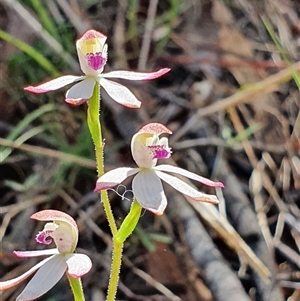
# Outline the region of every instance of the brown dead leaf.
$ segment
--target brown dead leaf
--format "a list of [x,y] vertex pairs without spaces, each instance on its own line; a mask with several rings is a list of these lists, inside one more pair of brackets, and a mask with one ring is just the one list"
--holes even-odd
[[168,283],[173,283],[173,284],[177,283],[182,285],[184,283],[182,280],[182,274],[179,268],[179,262],[177,257],[174,252],[170,249],[168,245],[159,242],[155,242],[156,250],[155,252],[149,252],[147,255],[146,266],[147,264],[147,272],[154,278],[160,282],[165,284]]

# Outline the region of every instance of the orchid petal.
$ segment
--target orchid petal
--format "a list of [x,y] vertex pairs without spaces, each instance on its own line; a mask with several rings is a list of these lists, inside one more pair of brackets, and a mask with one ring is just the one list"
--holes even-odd
[[66,254],[65,257],[68,268],[68,271],[67,271],[70,276],[74,278],[78,278],[86,274],[91,270],[92,264],[91,260],[87,255],[83,254]]
[[121,168],[114,169],[109,171],[103,175],[97,180],[96,187],[94,191],[99,191],[114,187],[122,182],[127,178],[137,173],[140,169],[136,168],[121,167]]
[[100,85],[104,88],[109,96],[114,100],[122,105],[126,107],[133,108],[139,108],[141,104],[141,103],[134,95],[129,89],[122,85],[112,81],[108,80],[105,79],[101,77],[100,81]]
[[69,89],[66,94],[66,98],[65,101],[70,104],[75,105],[79,105],[89,100],[91,97],[93,93],[94,87],[96,83],[95,79],[91,78],[87,78],[82,81],[83,82],[78,83]]
[[150,80],[155,79],[162,76],[171,70],[172,69],[167,68],[163,68],[155,72],[146,73],[129,71],[114,71],[102,74],[102,77],[109,78],[118,78],[130,80]]
[[23,281],[27,278],[42,266],[47,262],[53,258],[53,256],[52,256],[41,261],[23,274],[13,279],[5,281],[0,282],[0,291],[3,291],[11,288],[17,285]]
[[189,185],[183,181],[175,177],[168,174],[166,174],[160,171],[155,170],[156,175],[174,188],[185,195],[197,201],[210,202],[208,203],[218,204],[219,202],[216,196],[214,195],[210,195],[200,192]]
[[163,189],[161,181],[158,177],[153,171],[149,170],[143,170],[137,174],[134,178],[132,183],[132,187],[134,195],[139,204],[144,208],[154,213],[159,215],[163,214],[167,204],[167,200]]
[[65,222],[56,222],[59,223],[59,227],[54,231],[52,232],[51,237],[53,238],[57,248],[59,252],[64,254],[67,253],[73,253],[76,247],[78,240],[78,233],[74,231],[74,227],[71,227],[71,225]]
[[54,249],[37,250],[31,251],[15,251],[12,253],[16,256],[20,258],[29,257],[47,256],[50,255],[59,254],[59,252],[57,248],[52,248]]
[[63,87],[70,84],[81,80],[85,77],[81,76],[78,76],[68,75],[67,76],[63,76],[49,81],[44,83],[37,86],[29,86],[24,88],[25,91],[27,91],[38,94],[44,93],[62,88]]
[[205,185],[212,187],[219,187],[223,188],[224,186],[224,184],[220,182],[215,182],[206,178],[178,167],[169,165],[159,165],[155,167],[155,170],[157,170],[179,174],[186,177],[197,181]]
[[156,164],[157,160],[158,159],[154,159],[154,157],[153,153],[145,144],[143,140],[145,140],[145,135],[147,134],[141,133],[138,135],[136,134],[132,140],[131,147],[132,154],[133,158],[137,165],[141,168],[150,168]]
[[41,296],[51,289],[62,277],[66,271],[67,267],[64,256],[60,255],[54,255],[40,268],[21,293],[17,298],[16,301],[23,301],[32,300],[37,298]]

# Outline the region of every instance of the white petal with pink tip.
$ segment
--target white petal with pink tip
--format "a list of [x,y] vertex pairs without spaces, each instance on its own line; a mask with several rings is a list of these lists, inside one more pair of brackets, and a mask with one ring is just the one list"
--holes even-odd
[[52,248],[54,249],[37,250],[31,251],[15,251],[13,252],[15,256],[22,258],[27,257],[31,257],[46,256],[50,255],[59,254],[59,252],[57,248]]
[[139,108],[141,105],[141,103],[134,95],[129,89],[124,86],[112,81],[104,79],[102,76],[100,80],[100,85],[104,88],[109,96],[115,101],[119,103],[124,106],[131,108]]
[[163,188],[161,181],[158,177],[153,171],[149,170],[143,170],[137,174],[134,178],[132,183],[132,187],[134,195],[139,204],[144,208],[156,214],[161,215],[164,211],[167,204],[167,200]]
[[135,174],[139,171],[139,168],[122,167],[120,168],[114,169],[110,171],[109,171],[100,177],[97,181],[95,191],[98,191],[114,187],[122,182],[127,178]]
[[210,195],[200,192],[189,185],[183,181],[173,176],[169,175],[157,170],[155,170],[155,172],[159,178],[160,178],[174,188],[185,195],[188,196],[193,199],[199,201],[207,202],[215,204],[216,204],[220,203],[215,195]]
[[168,68],[164,68],[154,72],[145,73],[141,72],[125,71],[122,70],[118,71],[114,71],[102,74],[102,77],[109,78],[118,78],[130,80],[151,80],[159,77],[165,74],[171,70]]
[[224,187],[224,185],[220,182],[215,182],[204,177],[200,176],[196,174],[183,169],[175,166],[164,164],[166,165],[160,165],[153,167],[157,170],[175,173],[197,181],[205,185],[212,187]]
[[81,76],[78,76],[68,75],[67,76],[63,76],[49,81],[37,86],[29,86],[24,88],[24,90],[34,93],[40,94],[41,93],[45,93],[47,92],[56,90],[61,88],[65,86],[81,80],[85,77]]

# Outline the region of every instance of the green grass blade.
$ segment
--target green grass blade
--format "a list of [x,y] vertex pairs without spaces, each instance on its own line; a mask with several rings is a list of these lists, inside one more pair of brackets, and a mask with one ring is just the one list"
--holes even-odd
[[[19,146],[29,139],[44,131],[45,130],[45,126],[40,126],[33,128],[22,135],[17,139],[15,141]],[[5,148],[2,150],[0,150],[0,162],[2,162],[10,155],[13,150],[14,149],[9,148]]]
[[286,54],[286,52],[284,48],[282,46],[271,25],[265,17],[262,17],[262,22],[263,20],[264,25],[268,32],[275,45],[284,61],[291,69],[292,75],[294,80],[297,85],[297,86],[300,91],[300,74],[290,65],[292,65]]
[[6,138],[8,140],[15,140],[26,128],[30,123],[44,114],[51,111],[55,110],[55,106],[52,104],[47,104],[36,110],[27,115],[22,121],[18,123],[18,124],[14,129]]
[[20,40],[5,32],[1,30],[0,31],[0,39],[1,39],[13,45],[29,56],[33,59],[44,69],[52,76],[56,76],[60,74],[59,73],[50,61],[48,60],[38,52],[32,47],[29,45]]
[[44,29],[50,33],[58,42],[60,38],[56,29],[55,23],[53,22],[44,6],[40,0],[30,0],[32,6],[36,12],[40,19],[42,25]]

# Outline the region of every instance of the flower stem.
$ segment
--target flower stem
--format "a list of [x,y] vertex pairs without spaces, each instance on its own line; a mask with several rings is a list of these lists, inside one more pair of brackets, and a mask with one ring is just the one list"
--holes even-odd
[[[129,213],[123,222],[119,231],[118,230],[113,215],[106,190],[100,192],[103,205],[112,234],[113,238],[113,248],[111,270],[107,296],[107,301],[114,301],[116,294],[118,285],[121,263],[124,242],[134,229],[139,219],[142,207],[134,200]],[[95,147],[97,167],[98,178],[104,173],[104,160],[103,143],[100,119],[100,86],[97,82],[95,86],[92,97],[89,100],[88,105],[87,122]]]
[[[104,143],[103,143],[101,126],[100,121],[100,87],[99,83],[96,83],[93,93],[92,97],[90,98],[88,102],[87,121],[91,136],[95,146],[95,151],[97,166],[97,172],[99,178],[104,172],[104,160],[103,147]],[[101,192],[101,198],[103,205],[112,234],[113,238],[116,235],[117,231],[116,223],[115,222],[110,204],[106,190]]]
[[128,238],[135,228],[137,224],[141,214],[142,208],[138,202],[134,198],[130,211],[126,217],[121,225],[119,230],[113,240],[113,251],[111,269],[111,275],[109,283],[108,291],[107,296],[107,301],[114,301],[117,290],[118,283],[121,265],[122,253],[124,241]]
[[115,298],[117,290],[119,277],[121,267],[121,263],[123,247],[123,243],[117,242],[114,238],[113,243],[113,253],[112,258],[111,271],[106,301],[115,301]]
[[67,277],[69,281],[74,298],[74,301],[85,301],[85,297],[84,297],[82,285],[81,280],[80,278],[73,278],[67,274]]

